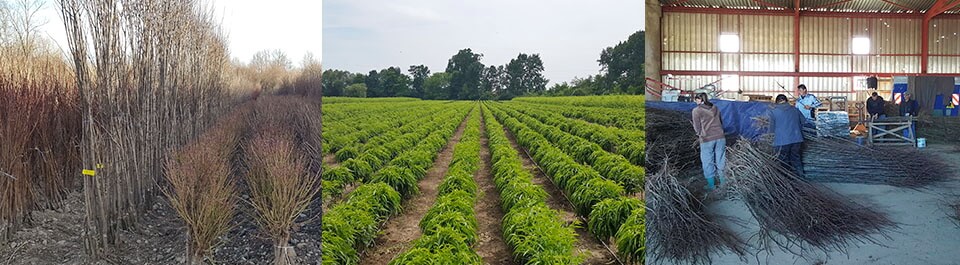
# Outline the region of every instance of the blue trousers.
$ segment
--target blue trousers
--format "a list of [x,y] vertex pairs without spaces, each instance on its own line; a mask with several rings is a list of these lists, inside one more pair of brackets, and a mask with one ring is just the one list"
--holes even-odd
[[714,179],[721,180],[721,182],[724,173],[725,159],[725,138],[703,143],[700,144],[701,152],[701,159],[704,175],[708,182],[710,184],[714,183]]
[[802,142],[800,143],[796,143],[779,146],[775,146],[775,150],[778,158],[781,162],[785,168],[792,170],[800,176],[804,176],[803,166],[802,161],[801,154],[801,150]]

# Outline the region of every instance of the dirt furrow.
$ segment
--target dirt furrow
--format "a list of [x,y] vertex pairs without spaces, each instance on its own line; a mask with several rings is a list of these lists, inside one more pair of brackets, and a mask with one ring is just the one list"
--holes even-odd
[[438,187],[447,171],[453,156],[453,146],[459,142],[464,131],[467,119],[463,119],[455,133],[441,151],[431,168],[427,172],[426,177],[417,184],[421,193],[403,204],[403,213],[388,220],[374,244],[362,255],[360,264],[388,264],[395,256],[409,248],[410,243],[415,239],[419,238],[421,234],[419,227],[419,222],[428,210],[434,205],[438,192]]
[[474,175],[474,179],[478,186],[480,193],[480,197],[474,206],[479,228],[478,229],[479,240],[475,248],[476,252],[481,256],[485,264],[515,264],[512,258],[512,252],[504,240],[501,228],[502,219],[505,213],[501,208],[499,204],[500,199],[498,190],[496,188],[490,168],[491,164],[491,155],[489,147],[485,124],[481,115],[481,121],[480,125],[481,135],[480,142],[481,146],[480,153],[481,158],[480,165],[478,172]]

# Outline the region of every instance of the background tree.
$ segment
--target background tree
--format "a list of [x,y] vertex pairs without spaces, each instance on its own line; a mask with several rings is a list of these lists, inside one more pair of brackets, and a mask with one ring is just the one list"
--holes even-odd
[[343,96],[350,97],[358,97],[362,98],[367,96],[367,88],[365,84],[361,83],[357,83],[349,85],[345,88]]
[[439,72],[433,74],[424,81],[424,95],[423,99],[447,99],[447,96],[449,96],[448,89],[450,85],[451,77],[450,73],[443,72]]
[[322,86],[322,68],[320,62],[312,55],[314,54],[308,52],[304,57],[301,66],[300,72],[294,83],[294,93],[304,96],[311,97],[320,97]]
[[420,98],[424,98],[424,83],[430,75],[430,71],[428,67],[424,65],[412,65],[408,70],[412,78],[411,85],[412,93],[412,97]]
[[614,93],[641,94],[644,80],[643,70],[644,56],[644,31],[637,31],[628,37],[627,41],[619,43],[613,47],[609,47],[603,50],[598,61],[601,67],[601,71],[605,73],[601,81],[603,85],[609,89],[606,93]]
[[377,96],[384,97],[411,96],[412,94],[409,87],[410,82],[410,78],[404,74],[399,67],[389,67],[389,68],[381,70],[379,74],[379,81],[382,92]]
[[531,94],[538,94],[545,91],[548,80],[543,77],[542,73],[544,69],[543,64],[538,54],[529,55],[521,53],[517,58],[513,59],[507,64],[505,73],[508,81],[506,85],[506,93],[501,95],[500,99],[510,99],[516,96]]
[[384,94],[381,85],[379,72],[375,70],[371,70],[366,76],[363,82],[366,86],[367,90],[367,95],[370,97],[382,97]]
[[473,53],[471,49],[467,48],[461,50],[449,60],[445,71],[450,74],[450,82],[448,90],[448,95],[447,99],[479,99],[481,94],[480,91],[480,80],[484,67],[480,61],[482,54]]
[[250,63],[256,81],[264,91],[273,92],[286,85],[289,81],[289,77],[288,73],[292,70],[292,63],[285,53],[279,50],[265,50],[255,53]]
[[324,71],[322,77],[323,90],[324,96],[342,96],[346,87],[351,84],[355,83],[353,74],[347,71],[330,69]]
[[504,68],[503,66],[495,66],[491,65],[491,66],[484,68],[481,79],[481,90],[488,92],[492,95],[496,95],[498,96],[502,93],[504,93],[505,75],[503,74]]

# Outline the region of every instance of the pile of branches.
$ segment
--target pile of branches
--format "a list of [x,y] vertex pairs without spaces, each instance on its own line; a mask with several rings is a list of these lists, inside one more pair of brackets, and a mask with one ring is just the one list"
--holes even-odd
[[647,155],[646,162],[648,172],[662,172],[663,161],[669,160],[674,161],[681,161],[674,165],[678,174],[684,176],[689,176],[701,168],[698,149],[698,139],[693,128],[691,114],[686,112],[650,108],[646,110]]
[[654,263],[665,261],[672,263],[683,261],[695,264],[711,264],[710,254],[728,249],[742,256],[744,252],[743,243],[731,232],[712,220],[713,218],[706,213],[704,204],[676,180],[677,171],[669,164],[669,160],[663,160],[660,166],[661,170],[647,178],[646,186],[647,228],[647,246]]
[[751,213],[760,223],[760,242],[772,242],[785,250],[789,250],[791,246],[798,246],[803,252],[811,246],[824,251],[835,250],[842,252],[853,243],[877,242],[875,236],[884,234],[885,230],[897,226],[883,214],[844,198],[834,192],[807,182],[788,169],[784,167],[773,157],[753,143],[743,140],[728,149],[726,168],[728,181],[727,188],[745,202]]
[[960,144],[960,134],[957,133],[956,128],[960,128],[960,118],[954,117],[944,117],[920,116],[916,123],[918,128],[916,128],[918,136],[926,138],[931,141],[941,142],[951,144]]
[[803,153],[803,160],[805,173],[807,178],[815,181],[878,184],[882,184],[900,187],[918,188],[942,181],[948,178],[953,174],[948,164],[941,159],[921,152],[913,147],[872,147],[862,146],[845,139],[814,137],[806,137],[805,146]]

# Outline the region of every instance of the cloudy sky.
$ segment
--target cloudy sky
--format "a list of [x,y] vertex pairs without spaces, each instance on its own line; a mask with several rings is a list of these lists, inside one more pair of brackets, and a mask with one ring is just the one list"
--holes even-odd
[[[209,5],[213,5],[215,16],[221,19],[223,28],[229,36],[231,56],[245,62],[250,60],[253,54],[259,51],[267,49],[278,49],[285,52],[295,64],[299,64],[307,52],[313,53],[316,58],[320,58],[322,54],[322,1],[306,1],[284,0],[263,1],[245,0],[227,0],[205,1],[201,0]],[[65,33],[63,24],[59,14],[59,8],[54,0],[47,0],[40,14],[42,20],[47,22],[43,28],[44,32],[58,43],[65,49]]]
[[405,72],[410,65],[425,64],[434,72],[445,70],[448,59],[464,47],[484,55],[482,62],[486,65],[503,65],[520,53],[539,53],[544,63],[544,75],[553,83],[568,81],[574,78],[599,73],[597,60],[602,49],[626,40],[629,35],[643,28],[644,20],[644,0],[600,0],[594,1],[572,0],[497,0],[475,1],[421,0],[325,0],[323,28],[324,34],[324,68],[363,72],[399,65]]

